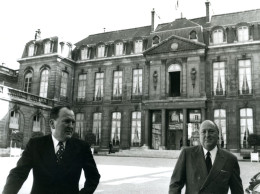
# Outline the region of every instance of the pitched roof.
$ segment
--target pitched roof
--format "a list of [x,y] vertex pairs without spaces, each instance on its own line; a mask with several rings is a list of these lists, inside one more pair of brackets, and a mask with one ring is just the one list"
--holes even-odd
[[157,28],[156,32],[157,31],[161,31],[172,30],[183,28],[194,27],[199,26],[199,24],[193,22],[185,18],[179,18],[181,19],[177,19],[170,23],[168,23],[168,25],[161,26],[161,28]]
[[217,26],[230,25],[234,24],[235,25],[242,22],[253,22],[260,21],[260,9],[255,9],[257,10],[251,10],[240,12],[230,13],[219,15],[213,15],[211,19],[211,26]]
[[127,40],[132,39],[136,37],[145,37],[149,35],[151,31],[151,26],[143,26],[145,27],[140,27],[122,30],[106,32],[103,33],[90,35],[86,38],[76,43],[75,45],[78,47],[84,44],[85,45],[92,44],[96,44],[100,42],[109,42],[117,40]]

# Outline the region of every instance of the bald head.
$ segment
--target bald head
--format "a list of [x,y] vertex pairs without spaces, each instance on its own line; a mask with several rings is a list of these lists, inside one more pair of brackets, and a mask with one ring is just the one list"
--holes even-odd
[[219,134],[218,128],[214,122],[210,120],[207,120],[203,121],[200,127],[200,141],[202,146],[209,151],[213,149],[217,144],[218,140],[218,132]]

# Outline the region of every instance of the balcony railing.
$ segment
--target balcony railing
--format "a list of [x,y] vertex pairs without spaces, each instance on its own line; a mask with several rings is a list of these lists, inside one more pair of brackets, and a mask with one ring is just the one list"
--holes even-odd
[[11,100],[13,99],[23,101],[28,101],[29,104],[31,102],[43,104],[45,105],[52,106],[54,105],[54,100],[49,99],[45,98],[35,95],[22,91],[11,88],[1,85],[0,86],[0,98],[10,99]]

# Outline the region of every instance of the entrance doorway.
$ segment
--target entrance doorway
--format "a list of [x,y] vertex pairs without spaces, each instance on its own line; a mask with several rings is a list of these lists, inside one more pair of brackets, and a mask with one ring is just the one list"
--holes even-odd
[[175,71],[177,72],[169,72],[169,84],[170,86],[169,91],[169,95],[172,97],[180,96],[180,71]]
[[167,143],[168,141],[167,149],[172,150],[180,150],[182,146],[182,137],[183,135],[182,130],[171,130],[173,131],[169,131],[168,136],[168,138]]

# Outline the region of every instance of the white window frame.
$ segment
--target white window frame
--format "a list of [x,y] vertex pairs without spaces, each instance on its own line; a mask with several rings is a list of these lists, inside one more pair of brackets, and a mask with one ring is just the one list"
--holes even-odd
[[102,121],[101,123],[102,119],[102,113],[98,112],[97,112],[93,114],[93,126],[92,133],[95,134],[96,138],[96,145],[100,145],[101,141],[101,137]]
[[61,84],[60,95],[66,97],[67,95],[68,81],[69,76],[68,72],[62,71],[61,78]]
[[114,146],[118,146],[120,145],[120,141],[121,127],[121,112],[113,112],[112,114],[112,118],[111,135],[111,141]]
[[135,40],[135,45],[133,46],[135,46],[134,50],[136,54],[138,53],[142,53],[143,51],[143,40]]
[[46,54],[51,53],[51,49],[52,43],[51,41],[46,41],[44,45],[44,54]]
[[19,128],[19,113],[13,110],[12,112],[11,110],[9,124],[9,128],[16,129],[18,130]]
[[96,72],[95,79],[95,100],[102,100],[103,96],[103,91],[104,77],[104,73],[102,72],[98,72],[97,74]]
[[39,96],[42,97],[47,98],[48,87],[48,83],[49,71],[48,69],[43,69],[41,73],[40,89],[40,91]]
[[122,96],[122,80],[123,72],[121,71],[114,71],[113,88],[113,96],[116,97]]
[[249,30],[248,26],[240,26],[239,28],[238,26],[237,32],[238,38],[238,42],[244,42],[249,40]]
[[88,52],[88,47],[83,47],[81,50],[81,60],[84,60],[89,59]]
[[25,74],[24,83],[24,91],[28,93],[31,93],[32,85],[32,78],[33,76],[31,71],[29,71]]
[[82,139],[82,138],[84,131],[84,119],[85,121],[84,117],[84,113],[77,113],[75,117],[76,119],[75,128],[75,132],[78,133],[80,139]]
[[[239,72],[239,90],[241,95],[248,94],[248,95],[252,94],[252,79],[251,60],[249,59],[245,59],[247,60],[238,60]],[[247,89],[247,88],[244,87],[248,87],[248,93],[245,89]]]
[[28,47],[28,54],[29,58],[30,56],[34,56],[35,50],[35,44],[30,44]]
[[[213,87],[214,95],[225,95],[225,90],[226,92],[225,85],[225,62],[214,62],[213,65]],[[223,94],[220,94],[219,88],[220,86],[219,84],[221,83],[222,88],[223,92]]]
[[106,45],[102,44],[98,46],[97,51],[98,49],[97,56],[99,58],[105,57],[105,46]]
[[117,42],[115,45],[115,55],[118,56],[123,55],[123,50],[124,46],[123,42]]
[[136,112],[132,112],[132,116],[131,131],[131,146],[141,146],[141,111],[134,111]]
[[135,95],[142,95],[142,77],[143,77],[142,73],[143,73],[142,69],[134,69],[133,72],[133,87],[132,94]]
[[222,148],[226,148],[227,144],[227,133],[226,128],[227,130],[226,123],[226,110],[224,109],[215,109],[214,112],[214,121],[218,127],[219,129],[219,144]]
[[87,78],[87,74],[80,74],[78,80],[79,80],[78,83],[78,98],[85,98],[86,90]]
[[215,44],[219,44],[224,42],[224,33],[223,29],[217,29],[213,31],[213,36],[212,34],[213,38],[213,43]]
[[41,119],[39,115],[35,115],[33,118],[33,127],[32,131],[34,132],[38,132],[41,131],[41,124],[40,119]]
[[240,109],[240,142],[241,148],[249,148],[248,141],[248,136],[249,134],[253,134],[253,109],[251,108],[242,108],[244,109]]

